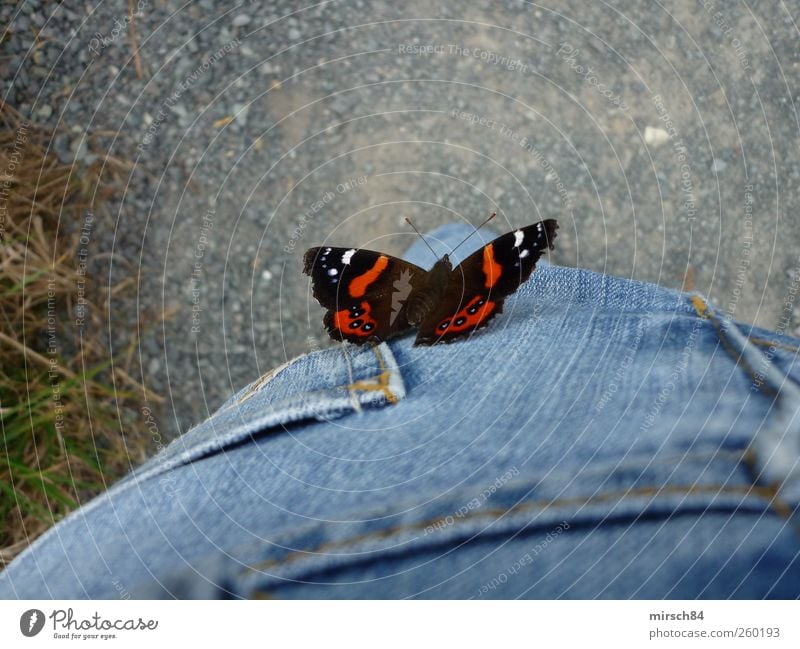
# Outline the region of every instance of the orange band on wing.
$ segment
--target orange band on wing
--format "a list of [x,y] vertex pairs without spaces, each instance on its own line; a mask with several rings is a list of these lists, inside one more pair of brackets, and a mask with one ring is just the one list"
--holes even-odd
[[487,288],[493,287],[500,277],[502,273],[502,266],[494,260],[493,244],[489,244],[484,248],[483,257],[483,271],[486,277],[485,284]]
[[351,297],[358,298],[364,295],[369,285],[375,282],[388,265],[389,259],[387,256],[381,255],[376,261],[372,268],[361,275],[354,278],[349,285],[349,293]]

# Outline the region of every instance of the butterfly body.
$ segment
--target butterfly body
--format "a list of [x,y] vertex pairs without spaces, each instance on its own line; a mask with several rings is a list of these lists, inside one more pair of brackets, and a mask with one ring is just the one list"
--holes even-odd
[[452,265],[447,254],[442,259],[438,260],[422,279],[417,287],[410,293],[406,306],[406,316],[409,323],[414,326],[420,326],[427,316],[445,296],[449,283],[449,277],[452,270]]
[[548,248],[552,249],[558,226],[555,220],[550,219],[500,236],[471,255],[454,268],[447,254],[438,260],[429,271],[401,259],[370,250],[321,247],[309,249],[304,255],[304,272],[312,277],[313,295],[327,311],[323,321],[332,338],[360,344],[379,342],[404,333],[414,327],[419,330],[414,344],[428,345],[457,340],[484,326],[502,311],[503,301],[528,279],[542,253]]

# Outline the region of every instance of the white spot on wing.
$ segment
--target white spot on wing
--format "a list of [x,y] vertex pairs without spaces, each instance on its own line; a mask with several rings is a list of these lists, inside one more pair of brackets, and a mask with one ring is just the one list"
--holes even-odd
[[329,270],[328,268],[328,273],[330,276],[334,276],[338,274],[338,270],[335,268],[330,268]]
[[514,246],[516,248],[520,246],[524,239],[524,234],[522,230],[518,230],[514,232],[515,239]]
[[529,250],[525,249],[519,253],[520,258],[524,258],[528,256],[529,254]]
[[342,259],[341,260],[343,265],[349,265],[352,257],[355,254],[356,250],[354,249],[349,249],[342,255]]

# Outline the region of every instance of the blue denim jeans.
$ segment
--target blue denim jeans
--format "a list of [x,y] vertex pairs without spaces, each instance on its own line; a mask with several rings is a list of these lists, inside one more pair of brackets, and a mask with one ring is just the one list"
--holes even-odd
[[[542,263],[489,327],[464,342],[413,348],[413,334],[372,348],[346,345],[307,354],[279,367],[231,398],[222,408],[111,489],[52,528],[0,574],[0,596],[7,598],[226,597],[331,598],[795,598],[800,596],[800,537],[797,510],[800,499],[800,371],[797,340],[733,322],[704,298],[633,281]],[[435,245],[442,254],[469,231],[461,225],[435,231]],[[420,241],[406,254],[409,261],[430,266],[433,257]]]

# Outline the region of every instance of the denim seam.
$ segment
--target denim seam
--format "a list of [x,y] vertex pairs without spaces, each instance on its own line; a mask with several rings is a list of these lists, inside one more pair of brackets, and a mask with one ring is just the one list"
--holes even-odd
[[[699,317],[709,320],[713,326],[722,347],[750,377],[754,389],[774,399],[769,412],[771,419],[761,426],[750,442],[750,446],[754,451],[752,468],[757,468],[753,475],[758,479],[769,484],[777,490],[782,490],[787,483],[800,480],[800,470],[797,464],[797,450],[800,443],[800,432],[796,423],[800,415],[800,386],[789,373],[784,374],[773,361],[772,353],[763,354],[738,327],[735,323],[718,314],[700,294],[692,294],[689,298]],[[753,371],[757,358],[758,362],[759,372]]]
[[[751,379],[756,380],[756,374],[753,368],[743,357],[742,352],[737,352],[722,330],[721,325],[716,316],[715,312],[703,298],[696,294],[689,297],[699,317],[710,322],[717,333],[717,337],[725,351],[732,357],[736,364],[744,369]],[[770,384],[769,389],[770,394],[777,394]]]
[[233,403],[228,406],[226,410],[243,403],[249,399],[271,382],[275,377],[304,356],[301,355],[276,367],[271,369],[264,374],[250,385],[242,395]]
[[[495,508],[471,512],[455,520],[455,525],[478,518],[512,515],[536,509],[544,510],[563,506],[586,505],[603,502],[616,498],[620,500],[644,496],[684,494],[689,495],[707,493],[719,494],[736,493],[751,495],[769,500],[768,504],[772,509],[772,503],[776,498],[774,488],[751,485],[731,486],[719,485],[672,485],[648,486],[622,491],[612,491],[602,492],[589,498],[581,497],[574,497],[545,501],[531,501],[520,503],[509,508]],[[309,555],[321,553],[333,548],[341,548],[373,539],[388,539],[408,531],[427,528],[443,521],[447,518],[439,516],[432,519],[401,525],[354,536],[343,540],[326,542],[306,550],[295,550],[280,559],[271,559],[248,566],[241,571],[241,575],[258,572],[277,566],[282,566]]]
[[[373,345],[371,348],[376,357],[381,372],[367,380],[354,381],[341,387],[352,392],[363,391],[367,392],[376,391],[382,392],[387,401],[393,405],[397,404],[399,396],[395,394],[392,388],[396,382],[392,380],[392,376],[393,372],[387,369],[387,364],[378,347]],[[349,364],[349,357],[347,361]]]
[[[792,530],[796,536],[800,539],[800,527],[794,517],[794,508],[781,497],[780,492],[779,485],[770,484],[763,487],[773,494],[770,504],[776,513],[783,518],[789,521]],[[751,484],[755,485],[756,476],[759,475],[757,455],[753,450],[747,449],[742,457],[743,464],[747,467],[751,477]]]
[[750,336],[749,339],[755,344],[760,346],[769,347],[773,346],[779,349],[792,352],[796,352],[800,351],[800,347],[777,342],[762,338],[753,336]]
[[[742,358],[742,352],[737,353],[735,349],[725,334],[721,324],[715,311],[709,305],[702,296],[695,294],[689,297],[698,316],[709,321],[713,325],[724,348],[734,359],[737,363],[743,366],[755,381],[756,375],[749,363]],[[759,346],[772,347],[792,352],[796,352],[800,351],[800,347],[792,346],[758,337],[748,336],[746,338],[752,343]],[[775,393],[775,389],[771,389],[771,393]]]
[[[722,450],[717,450],[712,452],[690,452],[665,456],[658,459],[652,459],[649,455],[646,461],[648,467],[667,466],[674,468],[677,462],[703,462],[705,467],[710,462],[718,460],[736,464],[743,463],[746,451]],[[291,539],[296,538],[308,530],[307,526],[299,526],[282,531],[270,539],[275,542],[281,544],[291,543]],[[530,475],[508,483],[509,489],[530,489],[532,483]],[[591,478],[598,476],[609,478],[609,471],[607,465],[595,469],[588,469],[581,474]],[[547,474],[558,483],[566,478],[570,480],[574,479],[574,472],[565,472],[554,471]],[[641,472],[641,464],[635,461],[629,463],[620,463],[615,465],[615,469],[623,471],[631,469]],[[370,519],[373,515],[381,518],[384,510],[377,511],[373,509],[366,512],[359,512],[359,516],[364,519]],[[465,492],[455,492],[454,497],[469,500]]]

